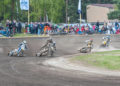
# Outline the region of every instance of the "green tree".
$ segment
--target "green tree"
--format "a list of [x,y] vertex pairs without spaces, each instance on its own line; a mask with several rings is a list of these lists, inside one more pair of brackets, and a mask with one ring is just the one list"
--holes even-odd
[[44,19],[45,21],[44,17],[45,18],[47,14],[49,21],[52,21],[57,23],[62,22],[63,22],[64,18],[63,20],[63,10],[65,6],[64,0],[36,0],[36,2],[33,0],[31,0],[30,4],[31,3],[30,7],[31,5],[30,13],[31,17],[31,21],[37,21],[35,20],[39,21],[41,17],[43,21]]
[[[40,21],[40,20],[44,21],[46,17],[46,15],[48,16],[48,20],[51,21],[58,23],[60,22],[64,22],[64,17],[63,13],[65,13],[64,10],[65,4],[64,0],[30,0],[30,21]],[[19,0],[0,0],[0,20],[12,19],[10,20],[17,19],[15,20],[19,19],[19,20],[24,22],[27,21],[28,16],[27,18],[28,12],[26,11],[20,10],[20,4]]]
[[120,21],[120,1],[118,0],[114,0],[112,1],[116,4],[115,7],[116,7],[115,11],[109,13],[108,16],[109,19],[119,19]]
[[[65,1],[67,0],[30,0],[30,21],[45,21],[46,17],[46,15],[48,16],[48,20],[52,22],[58,23],[63,22],[65,22]],[[27,18],[28,12],[26,11],[20,10],[20,5],[19,1],[21,0],[0,0],[0,21],[8,19],[14,19],[19,20],[25,22],[27,22]],[[68,0],[68,16],[70,17],[70,21],[71,23],[74,22],[78,22],[79,16],[77,13],[78,7],[78,1],[80,0]],[[117,9],[120,9],[120,3],[119,5],[120,1],[118,0],[82,0],[82,19],[86,19],[86,6],[89,4],[100,3],[104,4],[105,3],[113,3],[112,1],[117,4]]]
[[110,19],[119,19],[120,21],[120,11],[114,11],[110,13],[109,12],[108,17]]

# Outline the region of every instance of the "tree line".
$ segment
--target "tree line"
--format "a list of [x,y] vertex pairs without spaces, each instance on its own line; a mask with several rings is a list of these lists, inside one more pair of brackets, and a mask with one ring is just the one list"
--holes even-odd
[[112,19],[116,19],[120,20],[120,0],[113,0],[114,3],[117,3],[113,6],[115,7],[114,11],[113,11],[108,14],[108,18],[112,20]]
[[[30,16],[30,21],[35,22],[40,21],[44,21],[48,18],[49,21],[57,23],[62,22],[64,22],[64,18],[65,10],[64,12],[65,4],[64,0],[29,0],[30,2],[30,12],[29,10]],[[27,22],[28,16],[27,18],[28,14],[28,11],[21,10],[20,7],[20,0],[0,0],[0,21],[9,19],[10,20],[15,20],[13,19],[25,22]]]
[[[66,2],[66,0],[34,0],[30,0],[30,21],[34,22],[41,21],[46,21],[48,18],[48,21],[52,22],[57,23],[65,22],[67,19],[68,16],[70,19],[71,24],[73,22],[79,22],[78,19],[79,19],[79,15],[77,13],[78,5],[78,1],[80,0],[67,0],[69,2]],[[26,11],[21,10],[20,7],[20,0],[0,0],[0,21],[8,20],[6,19],[12,20],[14,19],[18,21],[27,22],[28,18],[27,15],[28,17],[28,12]],[[95,3],[104,4],[116,4],[115,7],[116,5],[116,9],[115,11],[110,13],[109,15],[108,13],[109,18],[112,19],[119,18],[120,20],[120,1],[118,0],[82,0],[82,19],[86,19],[86,8],[87,10],[86,6],[90,4],[97,4]],[[66,12],[67,12],[67,16],[66,17]],[[65,10],[67,9],[67,11]],[[67,5],[67,8],[66,7]]]

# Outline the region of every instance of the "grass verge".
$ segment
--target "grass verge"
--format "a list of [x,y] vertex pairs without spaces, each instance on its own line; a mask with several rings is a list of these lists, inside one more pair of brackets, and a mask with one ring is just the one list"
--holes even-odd
[[90,54],[80,55],[82,56],[77,56],[71,60],[78,61],[79,61],[88,65],[95,66],[95,67],[99,67],[112,70],[120,70],[120,50],[115,50],[113,51],[99,52],[94,53]]

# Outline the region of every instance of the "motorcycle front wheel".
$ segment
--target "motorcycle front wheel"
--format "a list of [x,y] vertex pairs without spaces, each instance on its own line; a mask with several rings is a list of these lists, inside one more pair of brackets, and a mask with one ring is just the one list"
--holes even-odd
[[13,54],[9,52],[8,55],[9,57],[13,56]]
[[16,56],[20,57],[23,57],[24,55],[24,51],[20,51],[20,53]]
[[99,48],[105,48],[107,46],[103,44],[99,46],[101,47]]
[[81,53],[87,53],[87,47],[85,47],[81,49],[80,52]]

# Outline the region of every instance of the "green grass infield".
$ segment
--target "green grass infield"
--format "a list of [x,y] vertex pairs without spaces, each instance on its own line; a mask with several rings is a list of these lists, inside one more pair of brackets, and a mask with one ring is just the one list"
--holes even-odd
[[116,50],[112,51],[98,52],[89,54],[85,54],[80,56],[76,56],[75,58],[72,58],[72,61],[79,61],[84,64],[92,66],[99,67],[112,70],[120,70],[120,50]]

